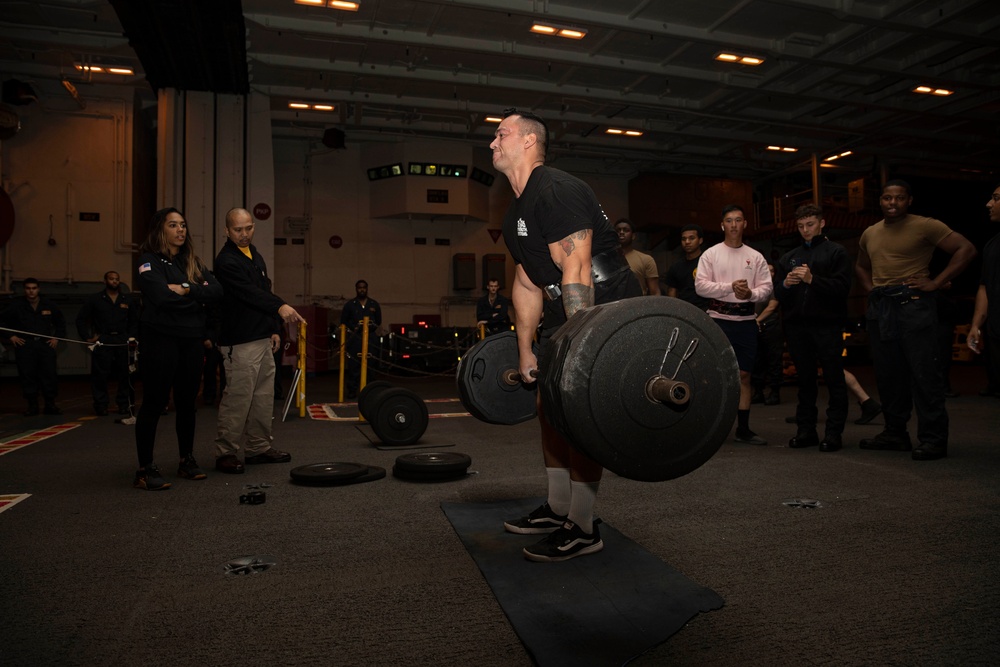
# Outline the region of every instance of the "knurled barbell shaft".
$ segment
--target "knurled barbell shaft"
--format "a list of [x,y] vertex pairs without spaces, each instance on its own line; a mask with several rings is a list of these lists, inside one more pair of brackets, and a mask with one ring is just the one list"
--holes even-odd
[[[647,383],[645,389],[647,395],[650,399],[663,403],[671,403],[677,405],[685,405],[690,399],[690,388],[687,383],[671,379],[661,375],[655,375]],[[502,374],[503,381],[512,386],[521,382],[521,375],[516,369],[507,369]]]
[[685,405],[690,399],[690,388],[688,384],[684,382],[672,379],[662,375],[655,375],[648,380],[645,387],[646,395],[651,400],[657,401],[661,403],[669,403],[677,405]]
[[[503,381],[507,384],[512,386],[521,383],[521,375],[517,369],[506,369],[501,375]],[[531,374],[532,379],[537,378],[537,371],[532,369]]]

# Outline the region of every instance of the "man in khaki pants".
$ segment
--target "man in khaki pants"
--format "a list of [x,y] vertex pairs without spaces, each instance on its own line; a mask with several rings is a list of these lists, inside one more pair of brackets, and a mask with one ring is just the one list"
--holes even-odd
[[223,356],[227,383],[219,408],[216,444],[216,469],[225,473],[240,474],[245,471],[237,453],[245,435],[245,462],[249,464],[290,462],[292,456],[271,446],[275,365],[273,355],[280,344],[280,321],[296,323],[305,321],[297,311],[271,292],[271,285],[264,260],[253,245],[254,221],[247,209],[233,208],[226,216],[226,233],[228,238],[215,261],[215,275],[225,290],[219,346]]

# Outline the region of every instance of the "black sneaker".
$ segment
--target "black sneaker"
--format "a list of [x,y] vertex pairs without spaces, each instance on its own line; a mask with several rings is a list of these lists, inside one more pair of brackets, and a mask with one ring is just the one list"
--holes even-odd
[[734,436],[734,441],[740,443],[758,445],[767,445],[767,440],[759,436],[755,433],[749,430],[743,431],[738,428]]
[[526,516],[505,522],[504,527],[507,532],[519,534],[538,534],[551,533],[561,528],[567,520],[567,516],[561,516],[553,512],[547,502]]
[[860,449],[873,450],[911,451],[912,447],[910,438],[908,433],[897,434],[884,431],[870,439],[860,439],[859,444]]
[[178,469],[178,476],[184,478],[194,480],[202,480],[207,478],[206,474],[198,465],[193,455],[188,454],[185,458],[181,460]]
[[172,484],[163,480],[158,467],[154,464],[150,464],[139,470],[136,473],[133,485],[135,488],[149,490],[162,490],[169,489]]
[[862,425],[868,424],[880,414],[882,407],[879,403],[872,398],[870,398],[860,404],[862,411],[862,415],[854,421],[855,424]]
[[523,552],[526,559],[537,562],[561,562],[579,556],[597,552],[603,550],[603,542],[600,537],[598,526],[598,521],[594,521],[592,534],[587,534],[578,526],[570,521],[566,521],[561,527],[537,543],[524,548]]

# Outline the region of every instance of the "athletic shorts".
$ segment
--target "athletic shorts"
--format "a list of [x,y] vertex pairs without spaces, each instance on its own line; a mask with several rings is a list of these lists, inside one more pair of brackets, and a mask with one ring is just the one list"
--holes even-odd
[[743,320],[730,320],[713,318],[723,331],[733,348],[738,362],[738,366],[741,371],[752,372],[756,357],[758,337],[758,327],[755,319]]

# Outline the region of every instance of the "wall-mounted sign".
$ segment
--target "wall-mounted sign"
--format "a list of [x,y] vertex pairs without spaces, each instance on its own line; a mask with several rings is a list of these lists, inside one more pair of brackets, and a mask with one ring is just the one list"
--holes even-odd
[[100,212],[79,212],[79,220],[82,221],[96,222],[100,221]]
[[427,203],[448,203],[448,190],[434,189],[427,189]]
[[329,238],[329,244],[331,248],[338,249],[343,246],[343,240],[339,235],[334,235]]
[[257,204],[253,208],[253,214],[256,219],[264,221],[269,219],[272,213],[272,208],[267,204],[262,202]]
[[494,243],[497,243],[502,234],[502,229],[487,229]]

